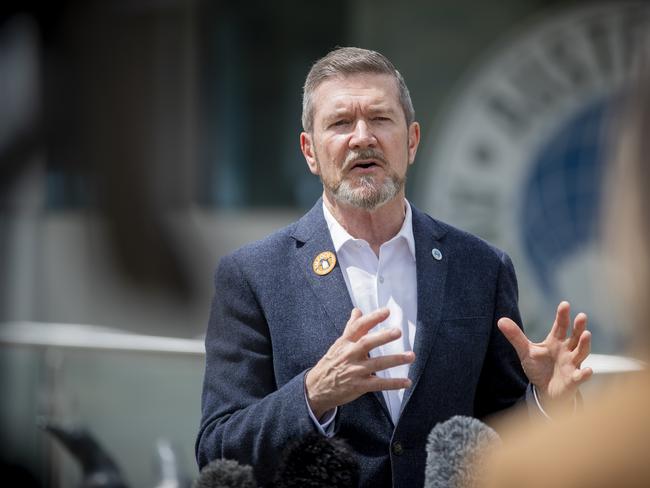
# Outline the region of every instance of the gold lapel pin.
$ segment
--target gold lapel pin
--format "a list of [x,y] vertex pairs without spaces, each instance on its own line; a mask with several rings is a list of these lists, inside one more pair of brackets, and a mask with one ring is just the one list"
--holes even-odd
[[336,257],[334,253],[330,251],[324,251],[317,255],[314,260],[312,264],[313,271],[318,275],[321,276],[325,275],[331,272],[334,268],[336,264]]

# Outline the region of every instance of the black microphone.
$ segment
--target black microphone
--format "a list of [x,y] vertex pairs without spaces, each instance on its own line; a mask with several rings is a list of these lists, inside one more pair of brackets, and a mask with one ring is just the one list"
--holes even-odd
[[315,432],[285,446],[280,464],[271,487],[279,488],[357,488],[359,481],[359,465],[354,455],[345,442],[339,439],[327,438]]
[[438,424],[432,429],[429,435],[426,449],[427,457],[424,488],[470,488],[478,485],[484,471],[484,454],[492,448],[497,447],[501,442],[499,435],[491,428],[477,419],[465,416],[455,416],[446,421]]
[[202,469],[198,479],[193,483],[193,488],[257,488],[257,484],[253,474],[252,466],[242,465],[233,460],[217,459],[212,461]]

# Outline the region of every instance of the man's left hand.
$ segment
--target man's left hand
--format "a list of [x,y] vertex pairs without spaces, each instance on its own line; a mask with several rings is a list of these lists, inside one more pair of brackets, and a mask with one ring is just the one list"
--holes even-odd
[[587,316],[580,312],[575,318],[571,334],[567,337],[570,324],[570,304],[564,300],[558,306],[555,321],[549,333],[543,342],[535,343],[529,341],[522,330],[510,318],[501,318],[498,322],[498,327],[516,350],[525,373],[530,381],[536,388],[543,404],[561,404],[574,398],[579,385],[588,380],[593,373],[591,368],[581,368],[581,364],[589,354],[591,345],[591,333],[586,330]]

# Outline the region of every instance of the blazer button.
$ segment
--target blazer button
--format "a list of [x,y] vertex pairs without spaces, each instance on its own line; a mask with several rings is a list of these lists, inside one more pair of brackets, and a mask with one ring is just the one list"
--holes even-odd
[[402,445],[399,441],[392,443],[392,453],[398,456],[402,455],[404,451],[404,449]]

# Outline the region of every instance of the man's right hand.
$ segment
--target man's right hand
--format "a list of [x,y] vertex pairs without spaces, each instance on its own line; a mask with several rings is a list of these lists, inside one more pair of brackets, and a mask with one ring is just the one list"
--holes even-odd
[[388,318],[390,311],[385,307],[365,315],[355,307],[341,337],[335,341],[323,358],[307,373],[305,381],[308,402],[316,418],[321,418],[327,411],[354,400],[367,392],[407,388],[411,386],[411,381],[407,378],[381,378],[374,375],[375,372],[404,364],[412,363],[415,358],[414,352],[370,358],[369,353],[372,349],[395,340],[401,336],[401,330],[394,328],[372,333],[367,333],[374,327]]

